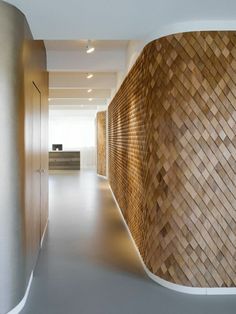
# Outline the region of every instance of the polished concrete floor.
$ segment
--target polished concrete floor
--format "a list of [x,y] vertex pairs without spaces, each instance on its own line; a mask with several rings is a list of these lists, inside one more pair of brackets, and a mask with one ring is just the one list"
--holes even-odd
[[96,176],[94,172],[52,173],[50,177],[50,221],[43,248],[39,257],[28,301],[22,313],[27,314],[159,314],[225,314],[236,313],[236,296],[192,296],[174,292],[160,286],[146,277],[134,248],[109,190],[107,181]]

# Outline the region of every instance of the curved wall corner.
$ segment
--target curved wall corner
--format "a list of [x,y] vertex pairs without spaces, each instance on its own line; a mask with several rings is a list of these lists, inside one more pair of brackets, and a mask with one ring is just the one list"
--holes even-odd
[[97,131],[97,174],[101,175],[102,176],[106,176],[106,111],[101,111],[103,112],[98,112],[96,117]]
[[[44,127],[47,125],[47,92],[48,84],[47,80],[45,48],[42,42],[34,43],[24,15],[12,6],[0,0],[0,113],[0,141],[1,145],[0,164],[0,277],[0,313],[7,313],[20,303],[25,294],[38,252],[33,240],[35,233],[32,225],[34,210],[30,178],[33,174],[32,163],[33,154],[31,138],[32,132],[32,95],[32,81],[36,82],[41,91],[41,103]],[[47,214],[46,188],[42,192],[45,199],[42,210],[44,221]],[[43,158],[45,151],[42,155],[42,163],[46,165]],[[42,145],[44,151],[45,144],[43,140]],[[46,170],[45,179],[47,174]]]
[[236,287],[236,281],[236,167],[236,33],[228,31],[203,31],[170,35],[154,41],[147,45],[124,81],[108,108],[109,150],[109,177],[110,185],[144,262],[153,278],[160,278],[159,282],[176,290],[175,285],[197,288],[209,288]]

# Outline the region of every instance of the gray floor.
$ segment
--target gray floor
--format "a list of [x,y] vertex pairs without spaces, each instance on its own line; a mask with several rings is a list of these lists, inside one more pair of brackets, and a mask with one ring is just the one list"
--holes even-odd
[[174,292],[160,286],[148,279],[144,273],[140,262],[110,193],[106,180],[100,178],[93,172],[78,172],[64,173],[53,173],[50,177],[50,222],[49,227],[36,269],[28,301],[22,314],[111,314],[197,314],[236,313],[236,296],[192,296]]

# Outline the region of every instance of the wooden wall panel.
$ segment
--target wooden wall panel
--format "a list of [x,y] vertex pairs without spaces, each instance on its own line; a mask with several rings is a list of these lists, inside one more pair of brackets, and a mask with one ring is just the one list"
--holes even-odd
[[[48,218],[48,73],[46,67],[46,50],[43,41],[37,41],[32,39],[28,25],[25,26],[26,32],[25,37],[28,39],[24,41],[22,58],[23,62],[23,69],[24,81],[23,92],[24,96],[22,100],[22,117],[21,128],[24,132],[23,137],[24,171],[24,187],[23,194],[25,215],[24,219],[25,229],[25,242],[27,258],[27,265],[26,269],[28,277],[32,270],[38,257],[39,245],[38,241],[34,241],[34,239],[42,238]],[[34,194],[34,188],[35,180],[41,187],[38,192],[40,195],[40,199],[41,206],[39,207],[34,197],[37,193]],[[35,86],[40,94],[40,111],[39,113],[34,98],[34,94]],[[41,136],[40,143],[34,143],[34,130],[41,132]],[[35,167],[36,160],[40,160],[39,169],[43,169],[43,173],[39,173]],[[35,119],[41,121],[40,125],[34,125]],[[40,228],[40,234],[35,234]],[[40,146],[40,151],[35,148]]]
[[96,118],[97,124],[97,172],[99,175],[106,176],[106,111],[102,111],[97,113],[97,120]]
[[197,287],[231,287],[236,285],[236,71],[236,32],[192,32],[168,36],[152,42],[147,45],[109,106],[109,176],[110,184],[146,265],[157,276],[174,283]]

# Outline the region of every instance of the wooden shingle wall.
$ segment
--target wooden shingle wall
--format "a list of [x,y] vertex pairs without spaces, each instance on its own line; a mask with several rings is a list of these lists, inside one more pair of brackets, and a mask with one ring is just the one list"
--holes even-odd
[[178,284],[197,287],[227,287],[236,286],[236,32],[192,32],[168,36],[152,42],[146,46],[109,106],[109,178],[111,187],[120,206],[134,239],[147,266],[153,273],[164,279]]
[[97,172],[99,175],[106,176],[106,111],[102,111],[97,113],[97,159]]

